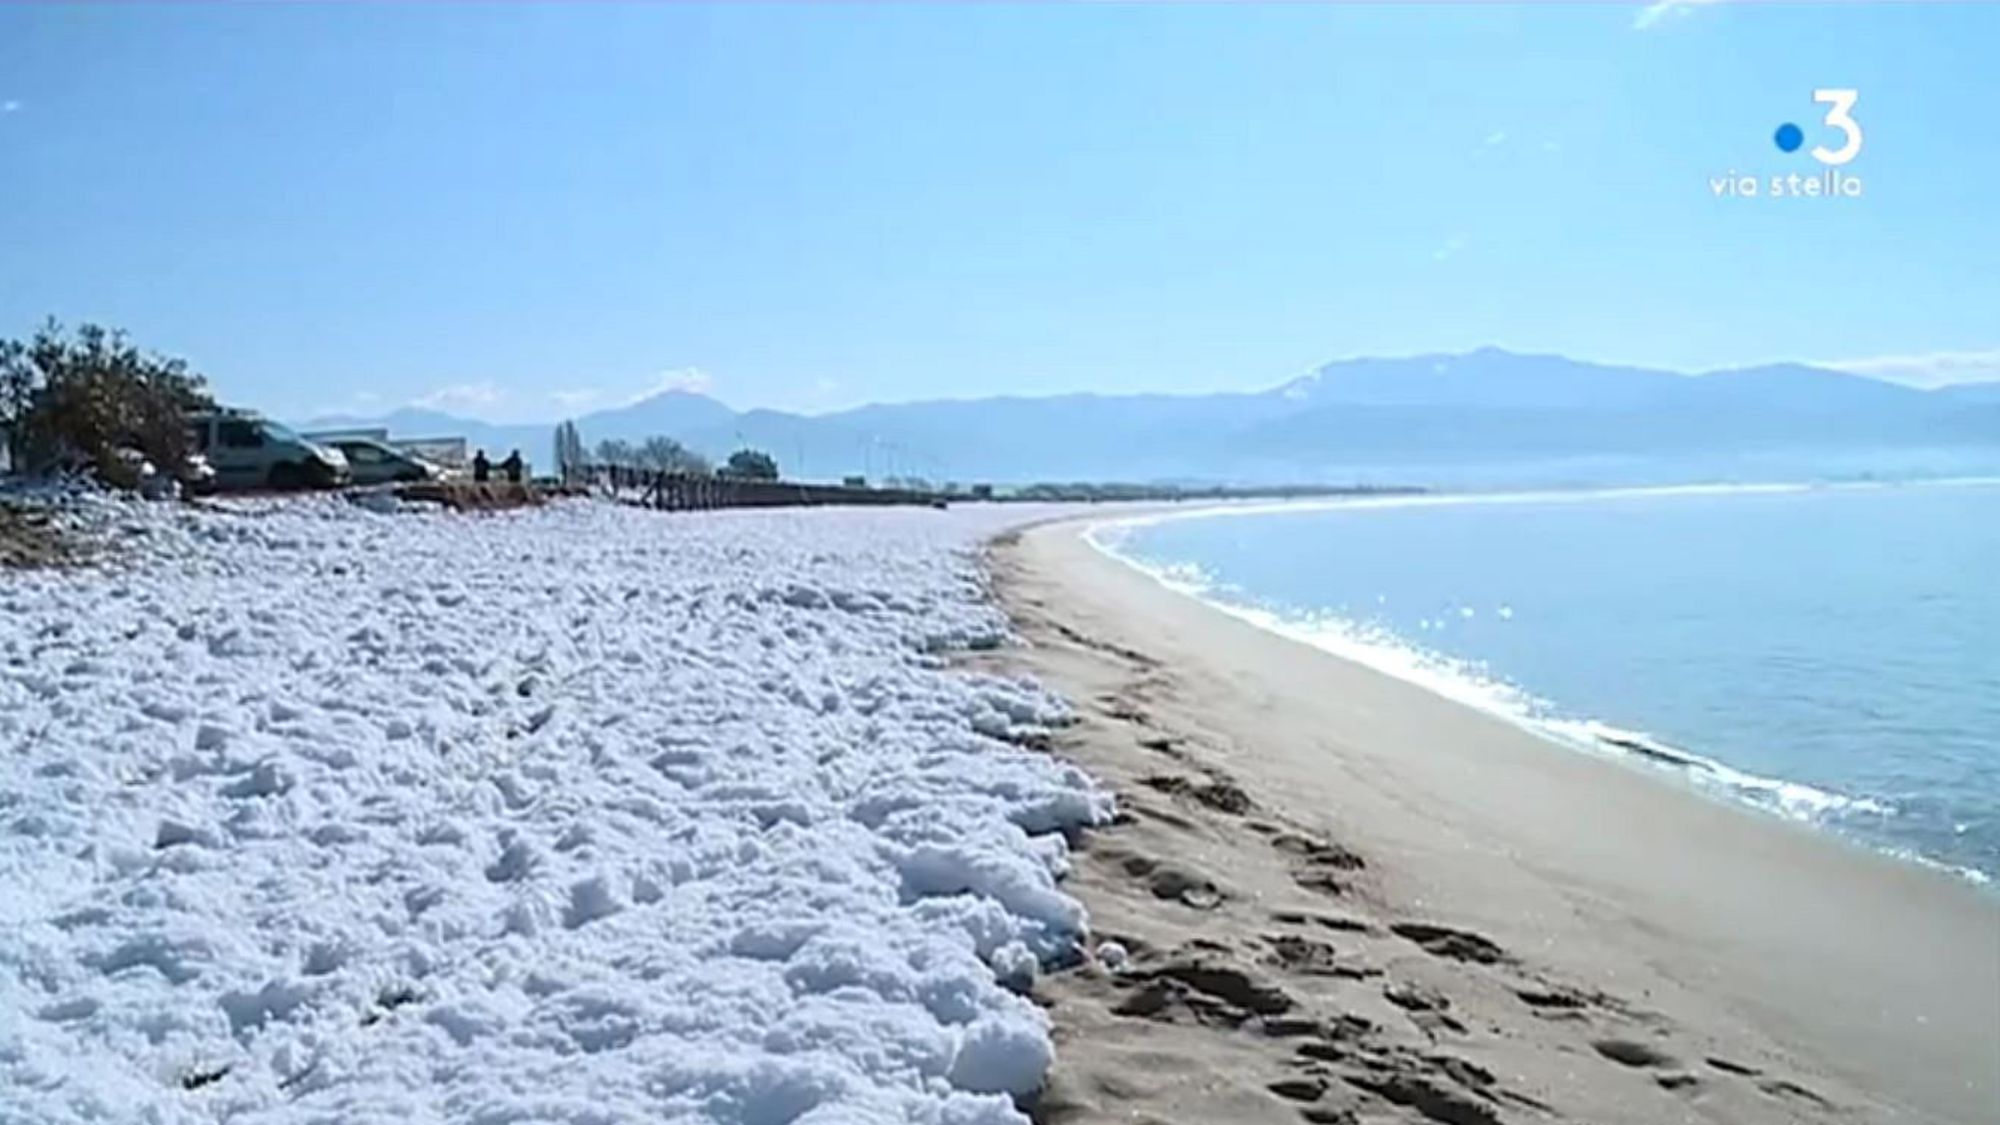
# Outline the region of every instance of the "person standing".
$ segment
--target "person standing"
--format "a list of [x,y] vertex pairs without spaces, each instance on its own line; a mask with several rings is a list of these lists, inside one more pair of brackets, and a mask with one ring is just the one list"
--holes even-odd
[[473,480],[478,483],[483,483],[490,480],[491,466],[484,450],[480,448],[475,454],[472,463]]
[[511,483],[520,484],[523,478],[524,463],[519,450],[515,449],[511,451],[508,457],[502,462],[501,467],[506,479]]

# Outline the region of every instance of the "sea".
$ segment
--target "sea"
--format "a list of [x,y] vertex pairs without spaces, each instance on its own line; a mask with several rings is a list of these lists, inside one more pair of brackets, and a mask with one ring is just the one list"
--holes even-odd
[[1089,534],[1097,545],[1175,588],[1267,629],[1373,667],[1532,728],[1568,751],[1616,756],[1715,799],[1735,801],[2000,890],[2000,480],[1956,480],[1925,483],[1684,487],[1533,493],[1402,496],[1180,512],[1098,524]]

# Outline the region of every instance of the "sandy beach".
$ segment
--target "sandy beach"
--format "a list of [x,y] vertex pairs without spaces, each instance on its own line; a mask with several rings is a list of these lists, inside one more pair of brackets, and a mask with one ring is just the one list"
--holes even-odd
[[1163,587],[1088,546],[1074,520],[1000,537],[989,550],[991,578],[1027,644],[981,661],[1035,674],[1075,703],[1079,716],[1052,747],[1118,792],[1120,821],[1082,836],[1066,888],[1086,905],[1101,956],[1037,986],[1055,1021],[1056,1061],[1037,1116],[1046,1122],[1143,1121],[1982,1122],[2000,1120],[2000,904],[1951,878],[1875,856],[1780,820],[1696,796],[1635,767],[1562,749],[1508,723],[1234,619]]

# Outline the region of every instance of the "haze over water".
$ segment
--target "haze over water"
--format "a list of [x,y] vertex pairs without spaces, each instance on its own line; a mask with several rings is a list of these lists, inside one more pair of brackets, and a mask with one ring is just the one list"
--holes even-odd
[[1525,719],[1564,742],[1655,764],[1712,792],[1815,823],[1866,845],[1952,867],[1984,882],[2000,875],[2000,593],[2000,482],[1855,487],[1693,490],[1533,497],[1437,497],[1413,503],[1262,511],[1100,528],[1098,541],[1172,583],[1275,629],[1421,681],[1454,697]]

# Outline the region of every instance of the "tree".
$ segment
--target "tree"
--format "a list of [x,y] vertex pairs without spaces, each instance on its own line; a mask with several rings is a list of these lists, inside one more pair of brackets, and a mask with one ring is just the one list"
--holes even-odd
[[596,455],[600,463],[608,465],[632,466],[637,463],[636,453],[629,443],[619,440],[607,439],[599,443],[596,449]]
[[557,426],[555,436],[555,452],[559,475],[566,481],[582,470],[588,459],[582,439],[573,421],[566,420]]
[[128,486],[137,482],[116,452],[132,447],[165,471],[176,471],[192,453],[186,413],[215,407],[202,378],[181,360],[139,351],[121,332],[86,323],[70,336],[52,318],[28,341],[0,340],[0,433],[5,435],[17,465],[41,469],[69,456],[86,460],[111,482]]
[[695,475],[708,475],[711,470],[709,461],[671,438],[660,436],[654,436],[646,439],[637,450],[637,460],[642,465],[665,472]]
[[779,480],[779,471],[775,460],[768,454],[761,451],[745,448],[732,453],[718,474],[725,477],[744,480]]

